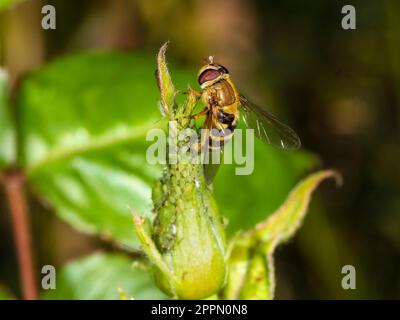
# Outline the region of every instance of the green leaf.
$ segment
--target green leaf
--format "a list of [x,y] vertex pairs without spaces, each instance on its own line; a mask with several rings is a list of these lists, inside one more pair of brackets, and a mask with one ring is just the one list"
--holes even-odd
[[[130,208],[134,208],[140,215],[152,216],[151,189],[152,181],[160,175],[160,169],[156,166],[151,166],[146,161],[146,147],[153,142],[146,142],[147,131],[159,124],[160,117],[157,106],[159,95],[154,77],[156,64],[152,56],[123,53],[85,53],[64,58],[49,65],[28,77],[23,84],[17,101],[19,114],[18,125],[20,140],[20,149],[19,162],[27,171],[30,184],[42,198],[53,206],[58,215],[81,231],[99,234],[103,237],[117,240],[128,246],[138,246],[138,241],[132,226]],[[176,83],[186,85],[192,73],[176,70]]]
[[9,115],[9,112],[7,104],[7,75],[4,69],[0,69],[0,170],[13,162],[14,158],[14,133]]
[[277,149],[266,145],[255,138],[254,153],[254,172],[250,175],[235,175],[236,164],[222,164],[216,176],[213,187],[215,197],[223,215],[227,218],[229,223],[227,227],[228,235],[233,235],[238,231],[250,228],[266,217],[266,212],[273,212],[281,204],[292,187],[304,174],[318,164],[318,159],[310,153],[301,150],[295,151],[286,151]]
[[324,180],[334,176],[339,184],[341,178],[334,171],[328,170],[326,171],[321,171],[311,175],[297,185],[280,208],[265,220],[246,232],[242,233],[234,239],[231,255],[229,260],[230,270],[227,285],[224,289],[222,295],[226,299],[272,299],[274,295],[275,284],[274,261],[273,255],[277,246],[291,238],[299,228],[305,216],[313,192],[320,183]]
[[43,299],[99,300],[120,299],[120,289],[127,297],[135,299],[164,299],[166,296],[159,291],[153,283],[153,279],[149,273],[139,268],[132,265],[132,261],[124,255],[114,254],[97,253],[70,263],[61,269],[57,274],[56,289],[52,290],[50,289],[43,292]]
[[168,119],[173,120],[174,104],[174,100],[176,92],[170,75],[167,66],[166,58],[165,54],[169,43],[167,41],[160,49],[157,55],[157,69],[156,76],[161,96],[161,101],[163,110],[166,115]]

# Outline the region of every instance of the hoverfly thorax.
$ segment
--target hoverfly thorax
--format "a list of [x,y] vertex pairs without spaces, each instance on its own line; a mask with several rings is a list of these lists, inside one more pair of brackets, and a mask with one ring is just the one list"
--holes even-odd
[[221,79],[225,79],[229,78],[229,73],[227,69],[223,66],[219,64],[213,62],[213,60],[211,56],[208,63],[201,68],[198,74],[198,82],[202,89],[206,88],[221,80]]

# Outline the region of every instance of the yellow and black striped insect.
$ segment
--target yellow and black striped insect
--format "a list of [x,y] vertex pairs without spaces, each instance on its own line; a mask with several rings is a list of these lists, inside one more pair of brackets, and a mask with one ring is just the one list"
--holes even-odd
[[254,135],[261,140],[276,147],[284,149],[298,149],[301,144],[300,140],[297,134],[288,126],[279,121],[274,115],[252,103],[244,96],[238,92],[230,77],[228,70],[223,66],[213,61],[213,57],[211,55],[206,63],[200,70],[198,74],[198,82],[202,89],[201,95],[206,107],[199,113],[195,116],[205,115],[206,117],[203,128],[209,132],[205,141],[202,141],[202,147],[208,145],[208,149],[212,151],[220,148],[230,140],[237,125],[239,118],[239,107],[241,107],[241,112],[244,123],[248,128],[254,129]]
[[196,117],[204,114],[206,117],[204,128],[210,130],[209,139],[209,145],[212,150],[213,141],[217,140],[221,142],[220,146],[223,146],[231,137],[239,119],[239,107],[241,107],[243,121],[247,127],[255,130],[255,136],[267,143],[279,148],[286,149],[298,149],[301,144],[298,135],[289,127],[278,120],[274,115],[252,103],[244,96],[239,93],[230,78],[228,70],[223,66],[213,62],[213,57],[210,55],[208,63],[201,68],[198,75],[198,81],[203,91],[201,92],[205,107]]

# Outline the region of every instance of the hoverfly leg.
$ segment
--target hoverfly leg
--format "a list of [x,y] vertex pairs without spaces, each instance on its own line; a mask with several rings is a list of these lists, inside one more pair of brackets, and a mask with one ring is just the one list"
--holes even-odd
[[195,119],[199,119],[198,118],[204,115],[208,112],[208,108],[206,106],[205,108],[196,114],[195,114],[191,116]]
[[203,93],[204,92],[193,89],[190,87],[186,90],[176,90],[176,94],[179,94],[186,95],[190,93],[192,93],[196,95],[202,95]]
[[203,93],[204,92],[200,91],[194,89],[190,87],[189,87],[188,91],[196,95],[202,95]]

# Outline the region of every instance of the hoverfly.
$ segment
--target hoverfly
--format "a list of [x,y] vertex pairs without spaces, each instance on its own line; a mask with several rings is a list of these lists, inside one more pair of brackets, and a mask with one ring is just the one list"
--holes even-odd
[[239,107],[241,107],[241,112],[244,123],[248,128],[254,129],[255,136],[264,142],[282,149],[298,149],[301,144],[299,137],[290,127],[282,123],[272,114],[251,102],[246,97],[239,93],[231,80],[227,68],[213,61],[213,57],[211,55],[204,66],[199,70],[198,77],[198,82],[203,91],[201,92],[202,98],[205,104],[205,108],[194,117],[204,115],[206,116],[203,128],[208,132],[206,140],[201,142],[203,148],[213,151],[227,143],[231,138],[239,120]]

